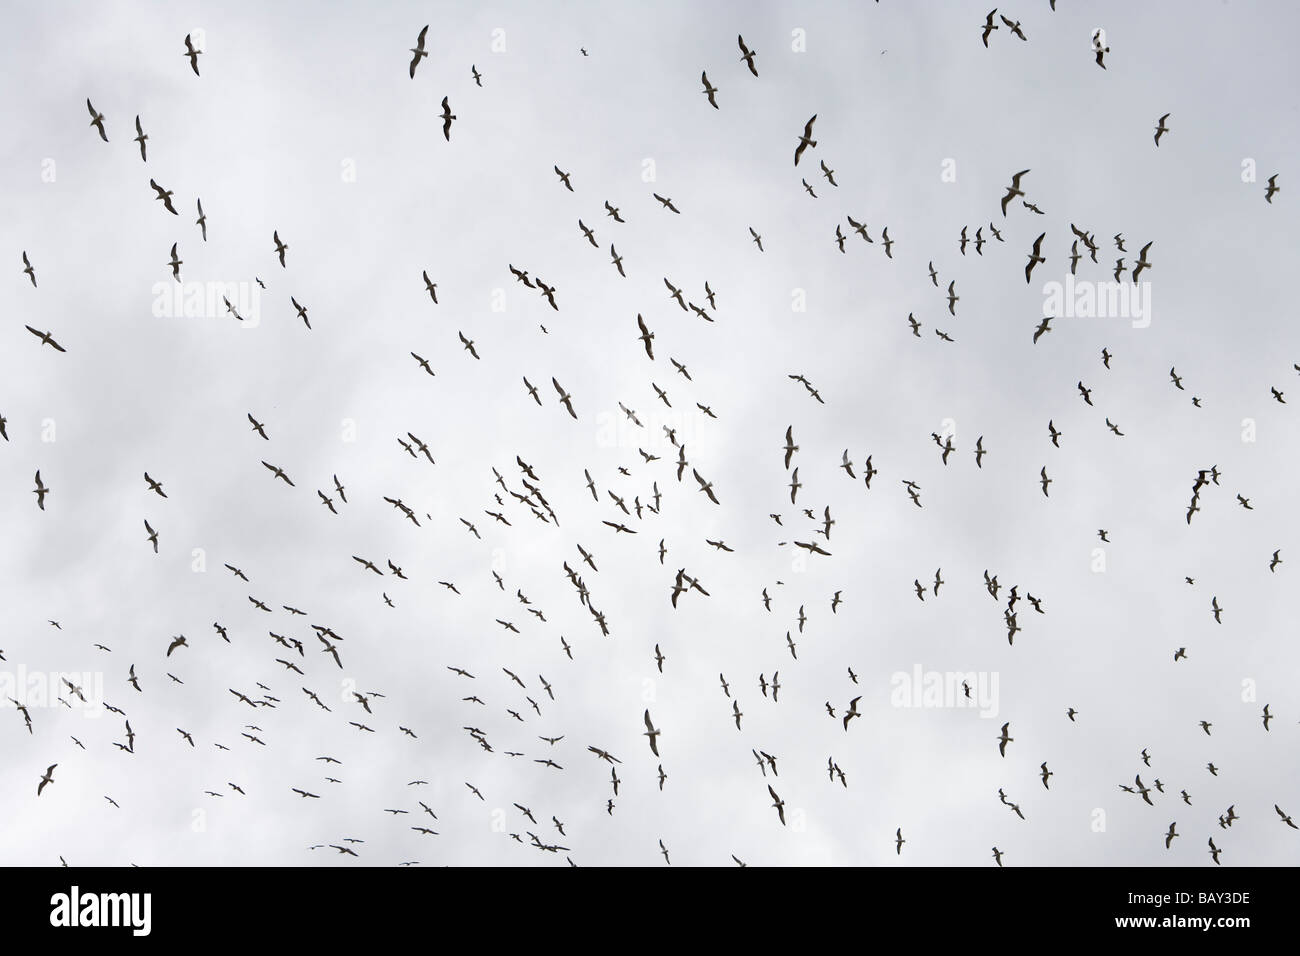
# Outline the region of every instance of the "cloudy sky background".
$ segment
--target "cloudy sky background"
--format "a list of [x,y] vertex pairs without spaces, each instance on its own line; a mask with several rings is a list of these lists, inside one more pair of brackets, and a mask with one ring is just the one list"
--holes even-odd
[[[1297,427],[1287,392],[1300,354],[1288,314],[1298,70],[1288,41],[1300,17],[1286,4],[1061,3],[1004,8],[1030,38],[979,35],[986,9],[964,4],[459,5],[53,4],[11,10],[0,166],[6,256],[0,407],[11,441],[0,444],[4,671],[102,673],[103,699],[128,711],[137,753],[121,753],[122,719],[33,703],[34,734],[1,708],[0,831],[10,864],[316,864],[661,865],[659,838],[679,864],[990,865],[993,844],[1009,864],[1207,865],[1210,836],[1228,864],[1294,865],[1300,845],[1271,807],[1300,813],[1291,574],[1300,563],[1292,483]],[[1061,319],[1033,346],[1045,283],[1066,276],[1073,221],[1102,247],[1079,277],[1102,280],[1150,240],[1152,320]],[[154,314],[173,241],[187,282],[265,282],[258,322]],[[890,676],[916,668],[997,675],[996,718],[966,707],[892,707]],[[534,468],[560,525],[544,524],[493,484],[493,466],[521,493],[517,454]],[[983,570],[1043,599],[1044,616],[1022,604],[1013,648]],[[674,426],[722,504],[679,482],[662,423]],[[800,563],[789,542],[818,540],[801,507],[835,517],[827,556]],[[711,325],[669,300],[664,276],[700,305],[707,279],[718,302]],[[605,639],[563,575],[563,561],[581,573],[612,634]],[[1022,186],[1047,215],[997,205],[1012,172],[1031,169]],[[304,641],[303,677],[284,670],[268,630]],[[1189,528],[1183,517],[1198,468],[1222,471]],[[793,508],[780,447],[793,425],[803,487]],[[993,221],[1007,240],[959,255],[958,233]],[[662,513],[627,519],[605,493],[649,501],[657,481]],[[509,263],[555,285],[559,312],[511,278]],[[1137,773],[1165,784],[1154,809],[1118,789]],[[663,792],[642,731],[646,706],[662,731]],[[262,682],[282,703],[252,711],[227,692]],[[342,672],[320,651],[309,622],[341,633]],[[315,496],[338,474],[350,501],[333,517]],[[428,442],[437,464],[411,460],[396,442],[410,430]],[[863,717],[845,730],[825,713],[860,694]],[[711,591],[667,601],[680,566]],[[926,273],[929,261],[961,297],[954,318]],[[957,449],[945,468],[930,437],[950,419]],[[815,112],[817,147],[791,166],[796,137]],[[410,581],[367,573],[350,556],[402,565]],[[570,850],[553,856],[509,839],[529,830]],[[199,78],[182,56],[184,35],[203,31]],[[429,56],[409,79],[409,49],[427,22]],[[1042,230],[1047,261],[1023,281],[1027,250]],[[339,682],[384,694],[368,717]],[[912,590],[941,566],[946,585],[922,604]],[[307,846],[364,838],[356,860]],[[621,758],[613,815],[609,769],[588,744]],[[638,312],[656,334],[653,363],[636,340]],[[68,353],[42,348],[23,325],[52,330]],[[106,115],[107,145],[88,126],[85,98]],[[1094,65],[1089,37],[1107,30],[1107,70]],[[175,192],[176,217],[154,200],[149,177]],[[750,749],[777,755],[780,777],[762,776]],[[738,32],[758,54],[757,79],[739,62]],[[42,514],[30,496],[36,468],[52,491]],[[444,95],[458,118],[446,143],[437,116]],[[578,422],[557,404],[552,375],[572,393]],[[136,114],[149,135],[147,164],[131,141]],[[382,496],[406,500],[424,526],[406,523]],[[1104,572],[1095,571],[1098,527],[1109,529]],[[778,823],[766,783],[785,799],[789,826]],[[1016,741],[1000,759],[995,738],[1006,720]],[[701,95],[701,69],[719,90],[717,111]],[[274,481],[260,460],[282,465],[298,487]],[[849,232],[846,214],[868,224],[872,246]],[[847,789],[826,779],[828,756],[845,770]],[[737,732],[719,672],[745,715]],[[1263,180],[1275,172],[1284,191],[1265,204]],[[56,761],[55,783],[37,798],[36,779]],[[274,258],[273,230],[289,244],[286,269]],[[1215,823],[1230,803],[1242,819],[1226,832]],[[859,473],[868,453],[879,472],[867,491]],[[1171,131],[1156,149],[1151,132],[1166,111]],[[902,480],[919,482],[924,508],[912,507]],[[167,501],[146,490],[144,470],[165,484]],[[482,728],[495,752],[481,750],[464,726]],[[160,532],[160,555],[145,542],[144,519]],[[780,670],[779,704],[759,691]],[[825,405],[786,376],[806,374]],[[847,447],[859,479],[836,468]],[[20,272],[25,249],[40,288]],[[238,735],[251,722],[266,748]]]

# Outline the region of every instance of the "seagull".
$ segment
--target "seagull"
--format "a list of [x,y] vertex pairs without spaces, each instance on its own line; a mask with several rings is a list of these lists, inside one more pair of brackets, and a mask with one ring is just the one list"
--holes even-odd
[[160,186],[151,177],[150,184],[157,194],[155,200],[163,202],[166,209],[174,215],[179,215],[172,203],[171,198],[173,191],[167,190]]
[[1007,743],[1015,741],[1008,735],[1009,721],[1001,727],[1001,735],[999,738],[999,751],[1001,756],[1005,758],[1005,748]]
[[24,266],[23,272],[28,276],[34,288],[38,286],[37,285],[34,269],[29,260],[27,253],[23,250],[22,255],[22,259]]
[[152,543],[154,552],[156,555],[158,552],[158,534],[150,525],[147,519],[143,522],[148,533],[148,540]]
[[559,399],[574,420],[578,418],[571,404],[571,395],[564,390],[562,386],[558,383],[557,379],[553,377],[552,380],[553,385],[560,397]]
[[1148,242],[1140,251],[1139,260],[1135,265],[1132,272],[1131,279],[1134,283],[1138,280],[1138,276],[1143,270],[1151,268],[1151,264],[1147,260],[1146,255],[1153,242]]
[[[295,309],[299,318],[301,318],[308,329],[311,328],[306,308],[297,302],[296,298],[291,296],[291,303]],[[432,372],[426,368],[426,370]]]
[[1159,118],[1155,131],[1154,141],[1157,148],[1161,138],[1170,129],[1164,124],[1171,114],[1167,113]]
[[38,469],[35,474],[36,489],[32,492],[37,495],[39,510],[45,511],[44,503],[45,497],[49,492],[49,488],[43,484],[39,470]]
[[1010,33],[1027,42],[1027,38],[1021,30],[1021,26],[1019,21],[1011,21],[1004,15],[1000,15],[1000,19],[1008,28]]
[[660,733],[652,724],[648,709],[646,709],[644,715],[644,720],[647,730],[643,735],[648,737],[651,751],[656,757],[660,756],[657,745],[657,738]]
[[1281,191],[1281,187],[1276,186],[1277,173],[1268,178],[1265,197],[1267,202],[1271,204],[1273,195]]
[[49,766],[40,780],[37,791],[38,797],[41,793],[46,785],[53,782],[52,772],[58,765],[57,763]]
[[92,118],[90,125],[96,127],[100,135],[104,142],[108,142],[104,126],[104,115],[96,111],[88,98],[86,104]]
[[756,51],[751,51],[746,45],[741,35],[738,35],[738,44],[742,54],[742,61],[746,63],[751,73],[756,77],[758,76],[754,61]]
[[458,335],[465,349],[470,352],[470,353],[474,359],[479,360],[480,358],[475,348],[473,341],[466,338],[463,333],[458,331]]
[[982,34],[982,42],[987,49],[989,45],[989,37],[993,31],[999,29],[994,21],[994,17],[997,12],[997,8],[993,8],[987,15]]
[[1105,66],[1103,58],[1105,53],[1109,52],[1109,46],[1103,47],[1101,44],[1102,30],[1099,29],[1094,32],[1092,39],[1093,47],[1096,55],[1095,62],[1104,70]]
[[1007,187],[1007,192],[1001,201],[1002,212],[1005,218],[1007,205],[1011,199],[1017,196],[1024,196],[1024,191],[1020,189],[1020,181],[1023,176],[1031,171],[1027,169],[1019,172],[1013,175],[1011,185]]
[[[706,481],[693,467],[692,472],[695,479],[700,486],[699,490],[705,493],[714,504],[720,504],[712,488],[714,483]],[[682,446],[683,455],[685,446]]]
[[1144,801],[1149,805],[1154,805],[1149,797],[1150,789],[1144,786],[1140,779],[1140,775],[1135,775],[1135,783],[1137,791]]
[[135,118],[135,126],[137,131],[137,135],[134,139],[139,145],[142,160],[147,162],[146,149],[145,144],[149,137],[144,132],[141,125],[138,114]]
[[1300,829],[1290,816],[1285,813],[1276,803],[1274,809],[1280,818],[1285,824],[1293,829]]
[[448,101],[448,97],[444,96],[441,103],[442,107],[441,118],[443,122],[443,130],[445,139],[449,142],[450,136],[451,122],[459,117],[451,113]]
[[1026,281],[1028,284],[1031,280],[1031,273],[1035,265],[1046,261],[1046,259],[1040,255],[1040,248],[1046,232],[1039,234],[1033,245],[1033,250],[1028,258],[1028,262],[1025,269]]
[[410,78],[413,79],[418,65],[422,59],[428,56],[425,46],[425,40],[428,28],[427,24],[420,32],[417,39],[417,46],[408,50],[414,54],[410,63],[409,70]]
[[843,453],[840,467],[844,469],[851,479],[856,480],[856,476],[853,471],[853,467],[848,455],[848,449],[846,448]]
[[1178,836],[1175,829],[1176,822],[1171,822],[1169,829],[1165,837],[1165,843],[1166,849],[1169,849],[1173,839]]
[[66,352],[66,349],[59,344],[52,336],[52,333],[48,331],[44,332],[39,331],[28,324],[25,327],[29,332],[38,337],[43,345],[48,345],[59,352]]
[[784,809],[784,802],[769,784],[768,789],[774,801],[771,806],[777,809],[780,820],[783,826],[786,824]]
[[1042,490],[1045,497],[1050,497],[1048,491],[1048,487],[1053,480],[1048,477],[1045,470],[1045,466],[1044,465],[1040,472]]
[[282,469],[263,460],[262,464],[269,470],[273,472],[275,478],[280,479],[284,481],[291,486],[295,486],[293,482]]
[[817,144],[815,140],[811,139],[813,125],[817,117],[815,113],[807,122],[800,138],[794,154],[794,165],[797,166],[802,155],[806,148],[813,147],[815,148]]
[[715,95],[718,90],[714,87],[712,87],[707,77],[707,72],[703,72],[701,76],[701,81],[704,87],[703,94],[707,96],[710,104],[717,110],[718,106],[716,102]]
[[857,703],[861,699],[861,695],[852,699],[850,703],[849,708],[843,715],[842,720],[844,730],[847,732],[849,720],[853,718],[862,716],[857,709]]
[[191,35],[187,34],[184,40],[186,51],[183,55],[189,58],[191,67],[196,76],[200,75],[198,64],[198,56],[204,52],[195,49],[193,45]]

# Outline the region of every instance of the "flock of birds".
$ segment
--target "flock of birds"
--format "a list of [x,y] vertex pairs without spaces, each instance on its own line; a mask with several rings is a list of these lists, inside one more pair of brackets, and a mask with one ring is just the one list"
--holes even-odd
[[[484,483],[480,505],[456,515],[460,534],[476,545],[482,544],[484,519],[507,530],[530,518],[555,530],[562,526],[549,489],[562,482],[590,493],[596,528],[608,529],[603,547],[639,549],[662,583],[666,608],[676,609],[681,601],[711,598],[700,571],[668,564],[665,558],[679,550],[691,553],[686,543],[670,545],[665,535],[646,547],[637,536],[654,528],[654,519],[669,505],[726,508],[727,490],[709,478],[711,462],[691,453],[673,428],[664,425],[663,432],[676,454],[669,460],[640,448],[640,475],[622,466],[600,479],[587,468],[575,468],[573,474],[543,477],[519,454],[509,467],[510,477],[492,466],[492,481]],[[212,640],[229,644],[237,640],[271,642],[265,652],[267,669],[276,668],[278,679],[257,673],[219,691],[244,708],[248,723],[231,724],[229,738],[199,741],[186,726],[177,726],[172,744],[185,748],[209,747],[228,752],[232,746],[267,747],[272,735],[262,728],[272,710],[306,707],[337,723],[338,732],[402,736],[418,740],[422,733],[389,715],[386,693],[353,690],[345,706],[326,704],[329,694],[317,691],[344,668],[345,636],[316,616],[263,593],[234,557],[223,565],[253,610],[265,615],[266,637],[251,633],[235,635],[218,617],[212,624]],[[609,767],[609,790],[601,804],[609,816],[616,812],[621,784],[620,770],[635,761],[648,761],[655,767],[651,777],[661,792],[670,782],[664,763],[673,759],[675,740],[697,731],[690,727],[660,726],[649,707],[641,708],[645,751],[617,756],[600,744],[598,727],[569,728],[561,734],[546,726],[547,706],[557,700],[558,687],[541,674],[527,680],[503,664],[498,675],[475,673],[450,658],[444,666],[467,690],[462,702],[466,716],[463,730],[480,750],[510,760],[526,761],[558,774],[575,760],[597,761]],[[782,445],[773,440],[772,455],[779,454],[787,477],[789,510],[773,510],[765,518],[783,539],[778,546],[797,549],[809,559],[833,560],[832,531],[837,522],[825,500],[809,503],[799,471],[843,471],[843,480],[862,483],[862,493],[896,496],[900,507],[924,508],[921,485],[896,469],[884,486],[872,481],[898,464],[876,464],[871,453],[860,459],[847,449],[802,451],[793,424],[785,428]],[[338,474],[305,477],[276,464],[277,421],[240,410],[247,422],[251,446],[250,461],[265,468],[268,481],[317,499],[324,514],[337,517],[343,509],[392,506],[401,521],[422,529],[433,517],[408,505],[399,494],[382,496],[382,501],[350,501],[346,484]],[[190,678],[189,667],[206,672],[210,665],[196,641],[183,635],[170,635],[140,661],[106,664],[111,697],[128,696],[132,709],[150,707],[147,683],[166,680],[180,685]],[[1047,215],[1029,196],[1031,169],[1013,171],[1002,195],[988,197],[1000,210],[972,231],[964,225],[955,246],[962,257],[970,246],[982,258],[986,244],[1003,244],[1007,223]],[[1125,255],[1131,255],[1120,232],[1111,239],[1118,255],[1113,270],[1098,258],[1102,247],[1097,230],[1071,223],[1069,270],[1074,275],[1083,262],[1098,266],[1097,274],[1137,282],[1149,272],[1158,273],[1159,261],[1152,253],[1156,239],[1145,239],[1129,269]],[[591,619],[592,636],[613,637],[615,625],[599,607],[597,551],[577,542],[575,550],[555,556],[556,572],[565,576],[577,603]],[[545,854],[563,855],[574,866],[565,825],[557,812],[536,816],[531,806],[500,796],[514,807],[513,823],[505,829],[512,839]],[[25,460],[35,466],[32,492],[37,509],[47,513],[62,507],[59,475],[35,461],[39,449],[21,439],[33,430],[31,422],[10,422],[0,414],[0,437],[9,444],[10,468]],[[55,771],[87,748],[76,736],[61,740],[52,729],[60,725],[52,716],[34,715],[24,702],[10,697],[23,731],[37,737],[56,759],[35,777],[35,798],[58,784]],[[483,588],[503,595],[501,607],[517,605],[528,613],[527,621],[499,608],[485,615],[484,624],[518,635],[535,620],[532,637],[544,632],[547,614],[526,595],[521,584],[494,570]],[[990,569],[983,569],[983,588],[1000,607],[1008,645],[1014,647],[1017,635],[1024,631],[1020,614],[1028,608],[1031,618],[1047,614],[1048,599],[1030,593],[1018,583],[1006,587]],[[168,541],[168,509],[186,504],[168,496],[162,476],[143,472],[140,491],[151,507],[141,516],[144,532],[140,544],[157,556],[166,552]],[[664,276],[667,305],[708,324],[720,319],[722,293],[706,281],[693,290]],[[1156,776],[1148,787],[1141,778],[1153,765],[1146,749],[1134,758],[1143,761],[1131,784],[1119,783],[1119,789],[1154,808],[1163,796],[1172,806],[1193,805],[1194,780],[1168,785]],[[345,554],[366,582],[379,577],[377,600],[391,608],[400,582],[418,578],[386,555]],[[701,72],[702,94],[711,109],[723,109],[727,83],[756,82],[762,77],[760,54],[738,35],[739,68],[717,87],[706,70]],[[524,376],[518,401],[546,407],[545,394],[573,421],[589,420],[591,397],[574,393],[551,375],[554,397]],[[440,809],[418,798],[381,811],[402,819],[401,825],[414,841],[440,836]],[[647,305],[625,317],[628,348],[643,351],[650,370],[663,368],[655,327],[660,324]],[[838,185],[835,171],[819,154],[826,152],[815,137],[815,114],[801,128],[791,129],[792,152],[784,161],[803,171],[808,168],[809,151],[817,150],[820,178],[832,192]],[[773,825],[787,826],[787,801],[781,796],[778,757],[756,746],[738,745],[751,752],[770,801]],[[343,786],[341,761],[329,753],[315,756],[321,774],[288,789],[302,801],[328,800],[331,788]],[[860,677],[851,666],[845,666],[848,701],[841,706],[826,699],[823,709],[841,734],[850,734],[865,721],[858,705],[866,692],[856,693]],[[941,465],[947,467],[955,454],[970,454],[981,470],[986,457],[998,455],[998,447],[980,435],[968,449],[959,449],[952,433],[931,433]],[[673,395],[656,380],[647,380],[656,401],[672,410],[678,392],[694,389],[698,382],[684,361],[670,355],[664,376],[676,383]],[[558,314],[563,298],[557,285],[511,263],[501,263],[512,278]],[[1025,255],[1024,278],[1030,284],[1036,268],[1067,259],[1048,245],[1048,229],[1038,230]],[[79,347],[75,322],[56,331],[25,326],[40,346],[62,354]],[[514,733],[483,730],[477,713],[483,708],[501,712],[519,725],[534,724],[526,736],[534,741],[527,751]],[[1225,474],[1214,464],[1197,472],[1186,517],[1187,525],[1201,509],[1202,494],[1214,494]],[[744,737],[744,712],[725,672],[719,674],[720,715]],[[994,10],[989,12],[980,31],[984,48],[998,31],[1028,43],[1024,24]],[[835,224],[834,249],[843,254],[854,235],[864,244],[878,245],[865,222],[846,215],[844,225]],[[340,834],[309,846],[310,851],[335,851],[339,857],[363,857],[367,840]],[[395,437],[400,453],[435,467],[434,444],[409,431]],[[799,645],[809,618],[801,604],[783,634],[790,668],[799,667]],[[121,722],[121,739],[104,742],[127,755],[136,754],[137,742],[127,711],[106,701],[103,706]],[[920,280],[945,291],[942,300],[949,316],[956,319],[959,299],[955,278],[943,284],[932,259]],[[268,264],[291,274],[290,246],[276,229],[267,243]],[[915,597],[921,602],[937,599],[945,582],[941,568],[913,581]],[[117,144],[113,121],[86,99],[92,130],[104,144]],[[774,595],[782,581],[758,583],[750,596],[770,614],[782,603]],[[1011,721],[1006,721],[988,747],[1006,760],[1016,753]],[[222,780],[203,792],[209,800],[249,796],[242,782]],[[426,43],[429,26],[418,31],[409,66],[409,77],[415,82],[420,65],[431,55]],[[416,373],[437,378],[437,361],[453,361],[454,352],[428,357],[410,349]],[[149,182],[163,213],[179,217],[177,194],[150,177]],[[759,675],[757,685],[763,697],[775,703],[783,686],[779,670]],[[456,115],[444,95],[436,119],[450,148]],[[592,227],[578,217],[573,240],[602,250],[605,244]],[[465,359],[490,364],[490,359],[462,329],[456,330]],[[1049,418],[1041,439],[1045,455],[1060,447],[1065,433]],[[787,380],[803,387],[808,399],[823,407],[827,400],[805,375],[792,371]],[[207,219],[200,197],[194,196],[194,241],[207,242]],[[558,188],[577,195],[582,190],[577,176],[553,163]],[[39,295],[38,261],[21,250],[22,276]],[[163,263],[174,279],[181,281],[181,245],[187,240],[177,239]],[[199,58],[205,53],[186,35],[182,53],[196,77],[201,77]],[[58,703],[70,708],[74,697],[85,703],[85,688],[66,679]],[[565,636],[554,635],[557,665],[574,659],[574,646]],[[1157,836],[1167,850],[1180,835],[1176,818],[1166,826],[1162,816]],[[1154,144],[1159,148],[1164,137],[1175,135],[1167,111],[1155,120]],[[831,783],[849,787],[846,771],[832,755],[825,766]],[[603,199],[604,216],[611,231],[626,222],[619,207]],[[147,135],[137,114],[133,124],[141,162],[148,164]],[[1220,626],[1229,611],[1214,594],[1206,604],[1206,612]],[[907,843],[902,822],[897,822],[887,843],[899,857]],[[1048,458],[1038,470],[1037,481],[1043,497],[1053,497]],[[1025,331],[1036,345],[1053,330],[1049,316]],[[737,550],[720,537],[703,539],[703,545],[721,557]],[[667,214],[688,216],[671,198],[653,191],[652,197]],[[686,403],[695,407],[702,419],[719,419],[713,408],[693,393]],[[1093,36],[1096,64],[1105,70],[1108,48],[1100,31]],[[438,306],[438,284],[426,269],[419,278],[433,305]],[[1218,818],[1225,835],[1241,817],[1233,803]],[[305,306],[290,296],[293,311],[308,332],[316,333]],[[636,410],[619,401],[619,408],[631,428],[646,429]],[[624,258],[609,242],[610,265],[622,278],[627,276]],[[464,800],[487,802],[476,782],[464,779]],[[1085,720],[1078,710],[1063,703],[1058,716],[1043,715],[1040,719]],[[659,674],[665,674],[666,656],[657,642],[648,657]],[[1277,173],[1269,176],[1262,198],[1271,205],[1280,190]],[[1279,800],[1271,804],[1281,827],[1298,828]],[[885,257],[892,260],[894,243],[885,227],[879,231],[878,244]],[[1078,380],[1077,389],[1082,406],[1092,409],[1094,388]],[[999,802],[1023,821],[1022,808],[1000,787]],[[1097,374],[1100,378],[1110,370],[1113,353],[1107,347],[1101,351]],[[1037,773],[1045,790],[1051,791],[1050,779],[1056,774],[1043,759]],[[1225,851],[1210,835],[1207,854],[1216,865]],[[827,598],[827,608],[834,615],[845,600],[842,589]],[[436,585],[459,598],[463,582],[439,580]],[[1265,704],[1260,715],[1263,734],[1278,717]],[[1213,739],[1211,721],[1201,720],[1188,728]],[[1280,548],[1274,550],[1266,570],[1274,574],[1283,562]],[[746,225],[757,252],[764,252],[762,235],[751,225]],[[923,325],[910,312],[906,319],[913,335],[920,338]],[[1108,417],[1102,416],[1108,432],[1121,439],[1126,433]],[[224,305],[233,322],[246,320],[227,298]],[[994,845],[989,858],[999,867],[1008,854]],[[956,342],[950,330],[933,329],[935,336],[946,344]],[[484,75],[472,64],[469,72],[475,87],[483,87]],[[505,692],[489,692],[490,678],[504,678]],[[1271,399],[1286,405],[1283,389],[1270,385]],[[1184,391],[1183,378],[1171,367],[1170,384]],[[1236,500],[1241,509],[1254,510],[1249,498],[1237,492]],[[1173,654],[1175,664],[1188,658],[1186,646],[1179,646]],[[816,199],[815,185],[802,178],[802,189]],[[673,862],[661,838],[658,849],[665,863]],[[1210,758],[1204,771],[1217,776],[1219,769]],[[565,523],[582,524],[579,515],[564,515]],[[410,789],[429,785],[419,778],[406,784]],[[683,493],[675,496],[663,489],[680,484]],[[97,651],[119,657],[103,644],[95,644]],[[1109,542],[1107,529],[1097,530],[1100,541]],[[149,747],[168,747],[167,741],[150,741]],[[963,682],[963,694],[970,699],[973,688]],[[417,865],[419,859],[401,859],[401,865]],[[741,867],[747,863],[734,854],[731,859]],[[111,795],[103,796],[116,809],[119,805]],[[62,623],[51,619],[49,625],[62,631]],[[1285,372],[1300,372],[1299,364]],[[1196,586],[1189,575],[1186,586]]]

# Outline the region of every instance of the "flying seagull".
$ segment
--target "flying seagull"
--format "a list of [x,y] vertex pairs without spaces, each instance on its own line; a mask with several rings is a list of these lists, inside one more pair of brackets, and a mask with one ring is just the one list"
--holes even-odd
[[133,140],[138,143],[142,160],[147,162],[146,147],[146,142],[149,138],[142,128],[138,114],[135,118],[135,126],[137,131],[137,135]]
[[777,809],[780,820],[783,826],[786,824],[784,809],[784,802],[769,784],[768,787],[769,792],[772,797],[774,802],[771,806]]
[[96,111],[88,98],[86,104],[92,118],[90,125],[95,126],[104,142],[109,142],[104,127],[104,115]]
[[418,65],[422,59],[428,56],[425,46],[425,40],[428,28],[427,24],[420,32],[417,39],[417,47],[409,49],[414,55],[410,63],[409,70],[410,78],[413,79]]
[[1159,118],[1158,124],[1155,128],[1154,142],[1158,148],[1161,137],[1170,129],[1164,124],[1171,114],[1167,113]]
[[572,406],[571,399],[571,395],[564,390],[555,377],[553,377],[552,382],[555,389],[560,397],[559,399],[574,420],[578,418]]
[[660,733],[653,725],[647,708],[644,714],[644,723],[648,730],[643,734],[648,737],[651,751],[656,756],[660,756],[657,745],[657,738]]
[[173,191],[165,189],[157,184],[155,180],[151,178],[150,184],[157,194],[155,199],[163,202],[166,209],[174,215],[178,215],[177,211],[173,205],[170,197],[173,195]]
[[1031,274],[1035,265],[1047,261],[1040,254],[1041,245],[1045,236],[1045,232],[1039,235],[1033,245],[1033,251],[1029,256],[1025,270],[1026,280],[1028,284],[1031,280]]
[[43,345],[48,345],[59,352],[66,352],[66,349],[53,339],[51,331],[41,332],[29,325],[26,328],[29,332],[38,337]]
[[797,166],[802,155],[806,148],[812,147],[816,148],[817,142],[811,138],[813,125],[817,117],[815,113],[807,122],[804,129],[803,134],[799,137],[799,141],[794,154],[794,165]]
[[744,41],[742,35],[738,35],[738,44],[742,54],[742,61],[746,63],[751,73],[756,77],[759,75],[754,62],[756,51],[749,50]]
[[450,136],[451,122],[459,117],[451,113],[448,101],[448,97],[444,96],[441,103],[442,107],[441,118],[443,122],[443,130],[445,139],[449,142]]
[[1268,178],[1265,196],[1267,202],[1271,204],[1273,195],[1281,191],[1281,187],[1276,186],[1277,173]]
[[191,35],[187,34],[184,40],[186,51],[183,55],[189,58],[191,67],[196,76],[200,75],[198,64],[198,56],[204,52],[194,48]]
[[1020,181],[1023,176],[1027,174],[1031,170],[1027,169],[1013,174],[1011,185],[1007,187],[1007,192],[1001,200],[1001,204],[1002,212],[1005,218],[1007,205],[1011,199],[1017,196],[1024,196],[1024,191],[1020,189]]
[[983,27],[982,38],[983,44],[987,49],[989,45],[989,38],[991,33],[999,29],[994,20],[995,14],[998,12],[996,7],[988,13]]
[[716,102],[715,95],[718,90],[710,84],[707,76],[707,72],[702,72],[701,81],[704,87],[703,94],[707,96],[709,103],[717,110],[719,105]]

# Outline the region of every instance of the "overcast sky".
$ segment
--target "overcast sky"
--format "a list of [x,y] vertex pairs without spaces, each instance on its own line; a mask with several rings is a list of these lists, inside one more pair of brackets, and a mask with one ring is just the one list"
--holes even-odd
[[[1292,574],[1300,573],[1294,488],[1299,347],[1292,318],[1298,12],[1288,4],[1023,2],[982,45],[983,5],[866,3],[42,4],[11,9],[4,33],[0,213],[6,251],[0,373],[3,696],[26,699],[33,726],[0,700],[0,833],[11,864],[162,865],[663,865],[658,840],[680,865],[952,865],[1037,864],[1208,865],[1211,836],[1225,864],[1295,865],[1300,841],[1272,809],[1300,813]],[[1079,282],[1105,284],[1148,243],[1147,316],[1058,317],[1035,345],[1048,285],[1070,275],[1071,223],[1096,239],[1097,265],[1080,245]],[[958,697],[902,706],[915,672],[968,675],[980,708]],[[519,455],[555,516],[542,521],[493,479],[526,496]],[[577,570],[611,632],[604,637],[563,570]],[[1185,515],[1199,469],[1219,469],[1190,525]],[[1039,214],[999,202],[1015,171]],[[553,287],[558,311],[511,275],[510,264]],[[175,312],[173,296],[215,296],[216,309]],[[668,600],[679,567],[707,589]],[[814,113],[816,146],[791,163],[798,136]],[[341,634],[337,668],[309,625]],[[14,684],[33,673],[76,707]],[[1009,646],[1003,612],[1014,584],[1019,632]],[[1118,788],[1139,774],[1152,792],[1153,807]],[[402,450],[408,431],[426,442],[436,465]],[[409,77],[410,49],[427,22],[426,57]],[[592,745],[618,757],[619,796]],[[714,321],[678,308],[665,277]],[[309,847],[351,838],[358,858]],[[1027,255],[1041,232],[1043,261],[1025,282]],[[660,734],[656,759],[643,735],[647,707]],[[652,361],[638,340],[638,313],[654,333]],[[183,54],[187,33],[202,52],[196,77]],[[683,481],[664,424],[687,449]],[[741,62],[737,33],[756,54],[757,78]],[[43,346],[23,326],[50,331],[66,353]],[[90,125],[86,99],[104,116],[107,144]],[[557,401],[552,376],[571,394],[576,422]],[[84,706],[54,676],[78,673]],[[32,493],[37,469],[50,491],[41,512]],[[439,116],[444,96],[456,117],[447,142]],[[175,217],[156,198],[149,179],[173,193]],[[137,114],[147,137],[147,163],[132,140]],[[250,710],[231,690],[279,701]],[[375,577],[351,556],[405,573]],[[931,434],[952,435],[947,465]],[[800,448],[784,464],[786,427]]]

